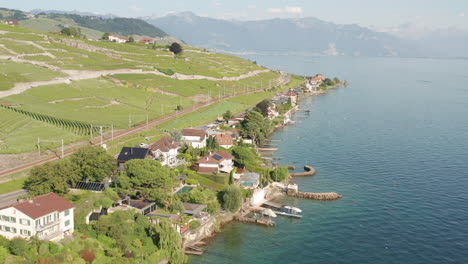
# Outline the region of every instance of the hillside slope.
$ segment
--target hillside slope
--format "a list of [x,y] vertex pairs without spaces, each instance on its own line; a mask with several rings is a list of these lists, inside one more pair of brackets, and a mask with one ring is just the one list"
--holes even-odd
[[59,31],[65,27],[79,27],[82,29],[82,33],[89,38],[96,39],[100,38],[105,32],[109,32],[124,36],[143,36],[155,38],[159,38],[168,37],[168,34],[156,27],[140,19],[113,17],[106,17],[61,13],[39,13],[33,14],[17,10],[8,9],[4,8],[0,8],[0,19],[18,19],[21,26],[36,30],[45,31]]
[[[119,44],[110,42],[76,39],[59,35],[31,30],[16,26],[0,25],[0,73],[3,77],[0,81],[0,108],[0,119],[10,119],[9,125],[0,128],[0,153],[14,153],[35,151],[38,137],[42,140],[64,140],[66,144],[85,139],[97,133],[100,126],[104,126],[104,130],[114,129],[121,130],[174,113],[178,110],[183,109],[227,95],[233,95],[252,90],[264,89],[279,83],[283,77],[279,74],[237,57],[209,52],[185,46],[183,54],[176,56],[167,50],[167,46],[156,46],[134,43]],[[248,105],[245,100],[224,102],[224,105],[240,110]],[[20,124],[13,122],[18,115],[31,120],[30,124],[24,121]],[[211,114],[209,118],[222,114],[217,112]],[[42,131],[39,123],[47,124]],[[24,133],[20,133],[16,128],[20,128]]]

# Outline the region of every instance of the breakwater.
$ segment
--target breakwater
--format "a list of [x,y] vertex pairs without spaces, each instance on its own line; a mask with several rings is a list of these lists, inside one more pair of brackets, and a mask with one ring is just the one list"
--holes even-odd
[[[305,172],[299,173],[290,173],[289,176],[292,177],[297,177],[308,176],[312,176],[316,174],[316,170],[312,167],[308,165],[305,165],[304,168]],[[288,168],[290,167],[289,165]]]
[[342,195],[335,193],[336,192],[318,193],[305,192],[289,193],[286,195],[298,198],[310,199],[317,200],[336,200],[342,198]]
[[274,222],[267,218],[259,218],[261,219],[252,218],[241,216],[237,216],[233,219],[235,220],[242,223],[250,223],[267,226],[274,226]]

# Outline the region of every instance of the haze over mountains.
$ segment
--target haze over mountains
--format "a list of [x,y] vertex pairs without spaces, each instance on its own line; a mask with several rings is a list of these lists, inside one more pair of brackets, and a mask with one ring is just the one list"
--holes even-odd
[[193,45],[220,51],[235,52],[280,53],[292,53],[321,55],[376,56],[432,57],[468,57],[468,46],[463,44],[468,43],[468,30],[435,30],[422,35],[414,36],[404,36],[404,27],[390,33],[377,31],[357,25],[341,25],[323,21],[315,18],[273,19],[268,20],[240,21],[224,20],[198,16],[190,12],[170,14],[162,17],[147,17],[143,19],[182,40]]

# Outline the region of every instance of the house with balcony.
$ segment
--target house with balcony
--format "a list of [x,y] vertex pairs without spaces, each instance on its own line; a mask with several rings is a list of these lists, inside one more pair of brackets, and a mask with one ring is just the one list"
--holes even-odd
[[46,240],[57,241],[71,235],[74,231],[74,204],[54,193],[49,193],[0,208],[0,235],[10,239],[17,237],[28,239],[33,236],[37,236],[40,240]]
[[216,134],[214,138],[217,143],[218,143],[220,147],[228,149],[232,147],[233,147],[233,137],[228,133],[224,133],[222,134]]
[[178,151],[180,148],[179,144],[174,138],[169,136],[165,136],[156,142],[152,144],[149,148],[152,154],[155,158],[155,159],[160,161],[162,165],[166,165],[169,166],[177,163],[177,159]]
[[206,144],[207,134],[205,130],[199,129],[184,129],[181,131],[182,137],[182,141],[186,143],[186,144],[195,148],[202,148],[206,146]]

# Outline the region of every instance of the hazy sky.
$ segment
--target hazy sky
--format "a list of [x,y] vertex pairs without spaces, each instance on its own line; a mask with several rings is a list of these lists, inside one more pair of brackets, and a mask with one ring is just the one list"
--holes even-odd
[[365,26],[382,27],[390,27],[410,22],[429,27],[443,27],[452,26],[468,28],[468,0],[319,0],[209,0],[113,0],[28,0],[0,0],[0,6],[10,8],[25,10],[37,9],[74,10],[99,13],[103,14],[110,13],[127,17],[135,17],[153,15],[161,16],[171,12],[191,11],[199,15],[212,17],[245,20],[263,19],[277,17],[298,17],[311,16],[328,21],[343,24],[359,24]]

